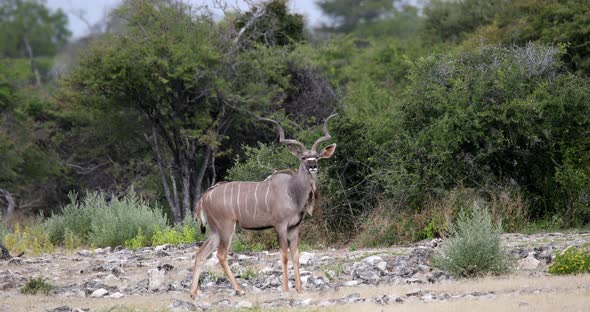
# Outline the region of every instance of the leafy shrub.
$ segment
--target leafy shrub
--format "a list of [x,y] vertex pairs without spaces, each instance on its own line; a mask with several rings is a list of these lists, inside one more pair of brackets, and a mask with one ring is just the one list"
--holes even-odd
[[67,229],[65,232],[64,237],[64,241],[63,243],[66,250],[74,250],[83,245],[84,241],[73,232],[71,230]]
[[54,246],[50,240],[49,236],[43,232],[41,226],[25,226],[23,229],[18,223],[14,227],[13,232],[8,234],[4,238],[4,243],[6,248],[10,250],[12,254],[18,254],[25,252],[37,255],[44,253],[50,253],[54,251]]
[[123,245],[127,241],[134,238],[138,233],[140,228],[144,235],[151,238],[156,227],[161,228],[166,228],[166,219],[161,209],[144,200],[131,189],[122,199],[114,197],[109,200],[105,194],[96,192],[90,193],[79,203],[76,194],[70,194],[70,203],[63,209],[63,213],[59,215],[55,214],[41,222],[44,230],[54,243],[64,243],[76,235],[79,239],[76,244],[86,243],[98,247]]
[[590,252],[587,245],[585,248],[580,248],[570,247],[565,250],[559,255],[556,258],[553,264],[549,268],[549,273],[559,275],[571,274],[586,273],[590,273]]
[[449,237],[444,243],[441,250],[433,256],[433,265],[448,272],[456,277],[474,277],[489,274],[498,275],[506,273],[510,271],[511,267],[510,259],[508,254],[500,244],[502,230],[499,224],[494,225],[491,217],[486,209],[476,204],[474,204],[470,212],[463,210],[459,215],[456,221],[449,226]]
[[188,215],[179,226],[173,227],[166,227],[162,229],[158,226],[154,226],[152,237],[145,235],[141,229],[138,232],[133,238],[126,241],[124,245],[131,249],[135,249],[147,246],[156,246],[166,244],[170,244],[174,245],[182,243],[191,243],[203,239],[200,233],[197,232],[198,226],[197,222]]
[[195,242],[197,235],[197,228],[186,225],[178,230],[171,228],[166,228],[163,230],[156,228],[153,235],[150,243],[154,246],[166,244],[172,244],[174,245],[182,243],[190,243]]
[[22,294],[33,295],[35,295],[39,293],[46,295],[48,295],[50,291],[55,287],[46,281],[48,280],[42,277],[38,277],[36,278],[31,278],[20,290]]
[[140,228],[137,233],[134,237],[126,241],[125,242],[125,246],[128,248],[132,249],[136,249],[142,247],[149,246],[149,242],[148,238],[144,235],[142,229]]

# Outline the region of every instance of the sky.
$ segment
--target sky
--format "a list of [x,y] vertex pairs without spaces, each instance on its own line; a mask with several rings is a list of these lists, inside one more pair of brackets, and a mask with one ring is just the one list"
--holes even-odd
[[[80,38],[89,32],[89,26],[86,24],[94,25],[106,17],[111,9],[115,8],[123,0],[46,0],[47,6],[52,10],[56,10],[60,8],[68,15],[69,23],[69,28],[73,35],[73,38]],[[321,10],[315,5],[314,0],[290,0],[289,4],[289,8],[293,11],[304,15],[307,20],[307,24],[313,27],[319,25],[322,18]],[[212,9],[214,1],[210,0],[187,0],[194,5],[207,5]],[[231,5],[238,3],[243,7],[243,1],[237,0],[227,0],[226,2]]]

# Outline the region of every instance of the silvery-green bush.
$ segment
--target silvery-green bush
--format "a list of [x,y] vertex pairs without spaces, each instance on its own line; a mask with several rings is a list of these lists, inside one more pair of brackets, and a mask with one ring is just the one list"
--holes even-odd
[[490,215],[486,208],[481,206],[476,203],[471,210],[463,210],[459,215],[456,221],[451,224],[449,230],[449,236],[445,241],[439,252],[434,255],[433,260],[433,265],[443,270],[448,272],[455,277],[474,277],[488,275],[499,275],[507,273],[511,270],[511,259],[509,255],[501,244],[501,239],[502,229],[500,224],[494,224]]
[[84,243],[98,247],[124,245],[125,241],[134,238],[140,229],[146,237],[151,237],[156,228],[166,229],[167,221],[160,207],[145,200],[131,190],[122,198],[113,197],[108,199],[104,193],[96,192],[89,193],[79,202],[76,194],[70,194],[70,202],[63,210],[62,214],[54,214],[42,222],[43,231],[48,234],[53,244],[63,244],[67,233],[75,234]]

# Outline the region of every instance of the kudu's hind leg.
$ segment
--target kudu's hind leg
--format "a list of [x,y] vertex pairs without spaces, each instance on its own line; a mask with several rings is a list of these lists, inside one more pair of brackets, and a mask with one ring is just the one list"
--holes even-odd
[[219,243],[219,237],[217,233],[212,233],[209,237],[198,250],[195,256],[195,260],[193,268],[193,272],[191,290],[191,296],[193,299],[197,296],[199,278],[204,260],[212,253],[214,249],[218,247]]
[[292,256],[293,266],[295,278],[295,287],[298,292],[304,291],[303,290],[300,276],[299,265],[299,252],[298,248],[299,238],[299,227],[295,227],[288,231],[288,238],[289,248],[291,252]]
[[[217,253],[217,256],[219,260],[221,265],[225,272],[237,295],[241,295],[245,293],[243,291],[232,273],[227,260],[228,252],[231,242],[231,238],[233,235],[233,231],[228,234],[220,233],[220,241]],[[235,232],[235,224],[232,226]]]

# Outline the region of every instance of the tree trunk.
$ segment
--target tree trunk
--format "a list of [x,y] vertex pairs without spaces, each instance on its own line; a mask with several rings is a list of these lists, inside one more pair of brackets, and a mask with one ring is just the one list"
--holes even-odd
[[27,37],[25,36],[23,39],[29,58],[31,67],[31,71],[32,71],[34,75],[36,80],[36,84],[38,87],[41,86],[41,80],[39,72],[35,64],[34,55],[32,49],[30,45]]
[[16,205],[11,193],[6,190],[2,189],[0,189],[0,196],[4,197],[7,203],[7,207],[6,212],[5,219],[8,219],[12,217],[14,213]]
[[[157,160],[157,164],[165,194],[167,200],[174,218],[176,222],[180,217],[180,210],[178,206],[177,196],[173,197],[170,188],[164,169],[163,158],[161,151],[160,146],[157,139],[157,133],[155,127],[152,128],[153,143],[153,147],[156,154]],[[173,185],[174,193],[176,193],[176,189],[175,184],[174,177],[172,174],[170,177],[172,181]]]
[[[209,159],[211,155],[211,150],[209,146],[206,146],[205,150],[203,154],[203,160],[199,169],[198,173],[196,174],[194,186],[194,196],[192,212],[196,212],[196,206],[198,201],[201,197],[203,192],[203,188],[202,184],[204,180],[206,169],[208,165]],[[197,218],[200,216],[196,216]]]

